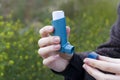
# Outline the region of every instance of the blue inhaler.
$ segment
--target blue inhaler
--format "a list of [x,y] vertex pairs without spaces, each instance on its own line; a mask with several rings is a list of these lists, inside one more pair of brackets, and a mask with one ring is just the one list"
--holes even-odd
[[98,59],[98,55],[99,56],[96,52],[92,52],[88,54],[87,57],[87,58]]
[[54,28],[53,36],[54,35],[55,36],[59,36],[60,38],[61,43],[60,41],[60,43],[61,47],[60,52],[69,54],[73,54],[74,52],[74,46],[73,46],[68,42],[67,38],[66,25],[66,20],[64,14],[64,12],[62,11],[54,11],[52,14],[52,25]]

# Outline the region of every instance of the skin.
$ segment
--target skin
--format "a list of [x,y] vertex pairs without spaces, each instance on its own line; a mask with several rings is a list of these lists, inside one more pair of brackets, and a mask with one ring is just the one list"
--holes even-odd
[[[97,80],[120,80],[120,59],[116,59],[102,56],[99,56],[99,60],[92,59],[88,58],[84,59],[84,63],[83,68],[92,76]],[[114,73],[112,74],[106,74],[100,71],[101,70],[107,72]]]
[[[59,51],[61,46],[60,45],[60,37],[56,36],[49,35],[54,31],[54,30],[53,26],[46,26],[42,28],[41,28],[39,32],[41,36],[40,40],[38,42],[39,47],[40,47],[38,51],[38,53],[43,59],[43,64],[49,68],[54,70],[55,71],[59,72],[64,71],[67,66],[69,63],[69,62],[73,55],[68,55],[58,52]],[[70,28],[68,27],[66,27],[67,33],[69,36],[70,32]]]
[[[46,26],[42,28],[41,28],[39,32],[40,32],[41,37],[39,41],[38,42],[39,47],[40,47],[38,51],[38,53],[43,59],[43,64],[49,68],[54,70],[55,71],[59,72],[64,71],[73,55],[66,55],[59,52],[58,52],[61,46],[60,45],[60,38],[58,36],[54,36],[50,35],[54,30],[55,29],[51,26]],[[83,68],[92,76],[97,80],[120,80],[120,59],[116,59],[102,56],[99,56],[99,60],[92,59],[88,58],[84,59],[84,63]],[[69,37],[70,32],[70,28],[68,27],[66,27],[67,33]],[[108,72],[113,73],[113,74],[106,74],[100,71],[100,70]],[[114,73],[116,75],[113,75]]]

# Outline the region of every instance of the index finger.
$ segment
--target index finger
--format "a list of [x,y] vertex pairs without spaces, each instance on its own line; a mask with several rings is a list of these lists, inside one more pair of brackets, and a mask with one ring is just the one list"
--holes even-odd
[[106,74],[102,72],[97,69],[86,64],[84,64],[83,67],[87,72],[97,80],[120,80],[120,76],[118,75]]
[[99,56],[99,60],[105,61],[113,63],[119,63],[120,65],[120,59],[107,57],[103,56]]
[[41,28],[39,32],[42,38],[43,37],[47,37],[51,34],[49,33],[52,33],[54,29],[53,26],[46,26],[42,28]]
[[99,60],[92,59],[86,58],[84,61],[85,63],[93,67],[100,69],[100,70],[109,72],[114,73],[120,73],[120,64],[113,63]]

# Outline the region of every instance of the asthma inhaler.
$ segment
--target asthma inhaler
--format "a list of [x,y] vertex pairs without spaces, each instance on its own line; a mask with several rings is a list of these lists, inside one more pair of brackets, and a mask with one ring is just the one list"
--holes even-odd
[[68,54],[73,54],[74,52],[74,46],[73,46],[68,42],[67,38],[66,25],[66,21],[65,16],[63,11],[53,11],[52,14],[52,24],[54,28],[53,36],[54,35],[55,36],[59,36],[60,38],[61,43],[60,41],[60,43],[61,47],[60,52]]
[[96,52],[92,52],[88,54],[87,58],[98,59],[98,55],[99,56]]

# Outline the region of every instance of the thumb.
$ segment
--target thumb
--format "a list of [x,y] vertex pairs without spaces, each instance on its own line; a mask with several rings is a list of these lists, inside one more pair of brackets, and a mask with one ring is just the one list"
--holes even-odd
[[68,38],[70,34],[70,27],[68,26],[66,26],[67,36]]

